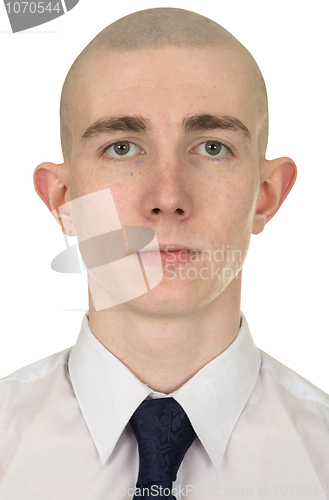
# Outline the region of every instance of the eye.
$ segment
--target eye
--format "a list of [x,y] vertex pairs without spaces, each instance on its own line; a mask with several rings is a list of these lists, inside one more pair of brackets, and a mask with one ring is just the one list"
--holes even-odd
[[229,151],[228,147],[225,146],[225,145],[218,141],[212,140],[202,143],[195,148],[196,152],[200,154],[205,156],[220,157],[225,156]]
[[113,144],[112,144],[106,149],[106,153],[110,156],[111,156],[115,158],[130,157],[136,154],[140,151],[140,148],[133,143],[128,141],[119,141]]

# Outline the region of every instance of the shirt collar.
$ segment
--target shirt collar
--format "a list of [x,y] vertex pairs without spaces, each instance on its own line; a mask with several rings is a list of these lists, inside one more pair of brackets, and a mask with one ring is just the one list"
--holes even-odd
[[255,346],[245,316],[240,312],[242,321],[238,335],[231,345],[223,352],[207,364],[179,389],[171,395],[181,404],[188,416],[194,429],[209,455],[217,472],[219,468],[228,442],[234,428],[251,394],[260,370],[261,362],[260,350]]
[[[253,342],[247,322],[241,311],[242,322],[238,335],[232,344],[222,353],[207,364],[179,389],[171,394],[181,405],[187,414],[197,435],[205,448],[217,472],[222,459],[230,436],[255,384],[260,368],[260,352]],[[80,332],[77,341],[70,354],[68,365],[72,385],[80,408],[103,465],[111,454],[120,436],[135,410],[148,395],[156,397],[160,395],[141,382],[130,370],[100,343],[90,330],[87,311],[83,318]]]

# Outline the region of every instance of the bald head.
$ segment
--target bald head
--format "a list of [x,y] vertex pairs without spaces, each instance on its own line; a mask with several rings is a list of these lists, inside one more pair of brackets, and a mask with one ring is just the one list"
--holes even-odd
[[87,45],[74,62],[68,73],[63,86],[61,98],[60,112],[61,141],[64,160],[70,163],[72,144],[71,122],[70,118],[72,111],[72,97],[79,82],[78,76],[82,65],[88,64],[88,59],[98,55],[112,52],[136,51],[144,49],[159,49],[170,46],[184,48],[203,48],[212,47],[225,48],[235,52],[246,61],[250,74],[252,88],[258,105],[259,111],[258,146],[261,157],[265,157],[268,135],[268,111],[266,87],[262,75],[256,62],[250,53],[237,39],[221,26],[215,22],[203,16],[186,10],[173,8],[155,8],[137,12],[124,17],[108,26],[102,31]]
[[137,12],[124,17],[113,23],[98,34],[85,49],[102,48],[106,50],[134,50],[151,47],[153,48],[166,46],[193,47],[203,47],[209,45],[229,43],[241,44],[225,29],[213,21],[205,17],[193,12],[181,9],[173,8],[155,8]]

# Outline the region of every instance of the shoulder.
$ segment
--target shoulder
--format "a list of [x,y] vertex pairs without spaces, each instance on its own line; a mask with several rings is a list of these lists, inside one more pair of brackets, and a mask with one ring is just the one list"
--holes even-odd
[[66,349],[41,359],[21,368],[1,379],[0,380],[0,406],[7,402],[10,404],[14,400],[15,396],[19,397],[21,395],[22,399],[26,399],[31,396],[31,392],[39,391],[41,387],[46,388],[57,374],[62,374],[66,371],[68,360],[72,347]]
[[17,370],[11,374],[4,377],[0,380],[0,385],[7,382],[12,381],[23,381],[28,382],[46,376],[54,370],[60,365],[67,364],[70,351],[71,351],[72,347],[70,347],[34,362]]
[[297,403],[310,411],[315,407],[317,413],[321,413],[329,421],[329,395],[297,373],[266,353],[260,350],[261,356],[261,372],[262,376],[276,386],[278,392],[282,394],[282,399],[284,399],[284,395],[297,404]]
[[68,360],[72,347],[66,349],[39,360],[19,369],[0,380],[0,440],[2,444],[0,452],[0,462],[9,463],[16,457],[19,462],[25,454],[31,452],[31,443],[36,443],[41,441],[43,436],[48,436],[53,434],[61,419],[68,419],[71,414],[72,404],[75,412],[75,401],[68,371]]

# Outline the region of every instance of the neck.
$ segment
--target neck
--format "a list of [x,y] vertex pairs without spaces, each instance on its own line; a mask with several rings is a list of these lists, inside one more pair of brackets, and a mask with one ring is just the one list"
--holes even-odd
[[95,311],[89,294],[89,325],[92,332],[103,345],[108,350],[130,369],[133,374],[142,382],[155,391],[170,394],[183,385],[205,365],[224,351],[236,338],[240,325],[240,307],[241,273],[238,279],[234,279],[218,297],[198,309],[194,308],[175,314],[161,313],[161,311],[151,312],[145,308],[136,308],[136,299],[122,305],[99,311]]

